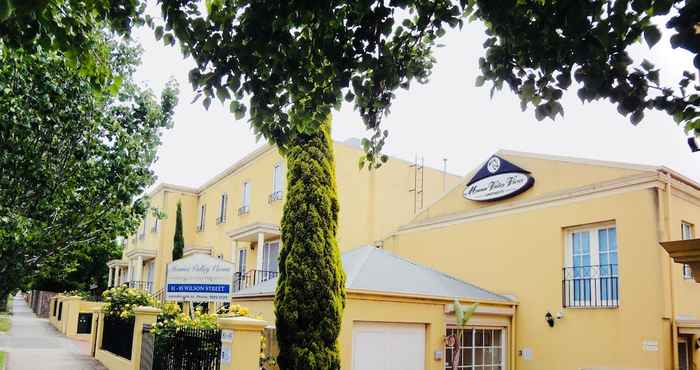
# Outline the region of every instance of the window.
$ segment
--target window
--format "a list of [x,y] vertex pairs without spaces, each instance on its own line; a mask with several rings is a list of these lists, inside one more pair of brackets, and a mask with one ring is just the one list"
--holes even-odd
[[[681,223],[682,240],[689,240],[694,238],[693,225],[686,222]],[[682,273],[684,279],[693,279],[691,269],[689,264],[683,264],[683,269]]]
[[271,203],[282,199],[283,191],[283,178],[282,163],[276,163],[273,169],[273,184],[272,193],[270,194],[269,201]]
[[217,219],[217,224],[222,224],[226,222],[226,216],[228,197],[228,195],[229,194],[225,193],[221,195],[220,199],[220,203],[219,216]]
[[239,209],[238,213],[241,215],[249,213],[250,201],[251,186],[249,181],[247,181],[243,183],[242,205]]
[[145,239],[146,233],[147,221],[147,217],[144,217],[143,221],[141,225],[140,231],[138,237],[141,240]]
[[238,259],[237,263],[238,273],[240,274],[244,274],[246,270],[247,249],[239,249],[238,252]]
[[197,227],[197,231],[200,232],[204,230],[205,224],[206,209],[206,205],[201,205],[199,215],[199,222]]
[[579,229],[567,232],[567,245],[566,262],[563,272],[563,307],[617,307],[619,303],[618,246],[617,248],[616,226],[605,226],[586,229]]
[[158,217],[159,212],[157,208],[155,211],[156,216],[155,214],[153,218],[153,223],[150,231],[154,233],[158,231],[159,225],[159,215]]
[[[454,346],[446,345],[445,350],[445,369],[494,370],[505,370],[505,330],[501,328],[473,328],[461,329],[452,327],[448,327],[446,332],[449,344],[454,338]],[[458,344],[460,331],[462,334],[462,341]],[[459,346],[459,353],[454,349]]]
[[263,259],[262,270],[266,272],[271,272],[276,273],[278,270],[278,261],[280,241],[276,240],[277,241],[266,242],[263,247]]

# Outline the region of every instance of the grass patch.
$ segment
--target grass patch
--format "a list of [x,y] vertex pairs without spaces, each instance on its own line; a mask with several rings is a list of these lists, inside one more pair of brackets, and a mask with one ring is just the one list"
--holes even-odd
[[1,351],[0,352],[0,370],[4,370],[5,368],[5,363],[6,353]]
[[0,316],[0,332],[5,332],[9,331],[11,325],[11,321],[9,317],[7,316]]

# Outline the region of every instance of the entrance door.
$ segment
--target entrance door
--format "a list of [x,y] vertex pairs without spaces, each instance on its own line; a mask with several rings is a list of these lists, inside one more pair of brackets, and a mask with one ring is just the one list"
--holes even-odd
[[352,370],[425,370],[425,324],[383,323],[357,322],[353,324],[352,365]]

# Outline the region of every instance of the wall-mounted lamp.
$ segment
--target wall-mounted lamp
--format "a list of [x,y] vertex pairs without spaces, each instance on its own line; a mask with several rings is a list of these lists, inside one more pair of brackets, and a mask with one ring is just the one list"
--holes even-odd
[[545,316],[545,319],[549,326],[552,327],[554,326],[554,319],[551,313],[549,312],[547,312]]
[[700,151],[700,146],[698,143],[698,142],[695,137],[689,137],[687,140],[689,146],[692,152],[696,152]]

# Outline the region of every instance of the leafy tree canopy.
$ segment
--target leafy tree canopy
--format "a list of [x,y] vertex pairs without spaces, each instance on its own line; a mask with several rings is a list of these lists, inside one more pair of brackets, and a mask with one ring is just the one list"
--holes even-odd
[[620,114],[627,116],[635,126],[643,119],[645,110],[663,110],[687,130],[700,135],[700,96],[694,73],[685,72],[676,87],[662,85],[659,80],[660,70],[647,60],[633,60],[628,53],[630,46],[643,40],[651,49],[661,40],[661,32],[656,24],[664,21],[671,34],[671,46],[689,51],[696,68],[700,68],[700,1],[658,0],[536,1],[496,0],[477,0],[473,17],[484,20],[487,26],[486,56],[480,60],[481,75],[477,80],[477,86],[492,80],[492,90],[501,88],[504,82],[519,95],[523,111],[529,105],[534,106],[536,117],[541,120],[547,117],[554,118],[564,110],[559,102],[563,92],[572,85],[572,79],[578,82],[578,97],[585,102],[604,98],[616,105]]
[[127,36],[134,26],[142,25],[148,20],[143,15],[146,4],[143,0],[0,0],[0,38],[9,48],[31,50],[37,49],[61,51],[72,66],[80,69],[83,75],[90,76],[93,82],[99,85],[109,82],[111,76],[110,49],[96,37],[105,27],[121,36]]
[[203,5],[197,0],[159,0],[165,23],[155,28],[156,37],[173,46],[178,39],[185,55],[193,57],[196,63],[188,78],[207,108],[215,98],[230,104],[230,109],[238,119],[248,114],[255,131],[285,150],[294,134],[316,130],[332,107],[338,108],[343,99],[353,103],[373,135],[363,142],[367,154],[366,158],[372,165],[387,159],[379,154],[388,133],[380,128],[382,117],[389,113],[395,90],[409,87],[412,80],[423,84],[429,78],[434,62],[431,52],[448,28],[462,27],[464,20],[482,20],[487,27],[486,56],[479,61],[482,74],[477,81],[478,86],[489,80],[494,84],[493,90],[501,89],[504,82],[520,96],[523,108],[534,104],[537,119],[564,114],[558,101],[573,79],[580,81],[579,95],[584,102],[606,97],[636,124],[647,109],[661,109],[672,115],[688,129],[700,128],[697,116],[698,94],[690,86],[695,75],[687,72],[676,89],[659,85],[659,70],[647,61],[634,64],[626,50],[643,38],[651,48],[659,41],[661,34],[654,22],[656,17],[666,17],[675,9],[667,24],[674,34],[671,43],[694,53],[696,66],[700,66],[698,55],[700,44],[697,32],[700,13],[697,0],[606,0],[584,1],[522,0],[421,0],[328,1],[324,2],[264,0],[260,1],[206,0]]
[[169,127],[176,102],[176,86],[167,86],[159,102],[150,91],[139,88],[130,80],[140,52],[128,44],[110,40],[110,64],[118,74],[113,77],[121,80],[119,91],[101,90],[96,93],[90,80],[75,70],[63,56],[52,51],[0,48],[0,169],[0,244],[0,275],[14,278],[0,281],[0,294],[17,286],[22,277],[44,268],[55,268],[58,261],[78,258],[76,254],[112,245],[118,236],[131,234],[148,209],[145,201],[134,201],[154,180],[150,167],[154,160],[162,129]]

